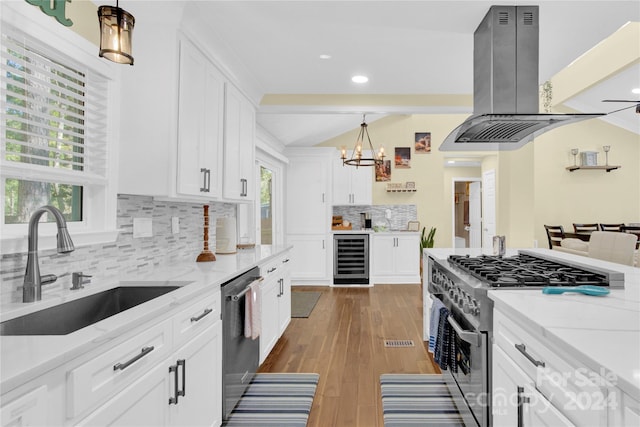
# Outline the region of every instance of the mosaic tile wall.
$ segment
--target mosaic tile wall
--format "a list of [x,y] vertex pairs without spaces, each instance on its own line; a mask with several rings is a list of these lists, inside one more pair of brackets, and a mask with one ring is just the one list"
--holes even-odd
[[406,229],[408,221],[417,220],[417,209],[416,205],[365,205],[361,206],[347,205],[342,206],[333,206],[333,215],[341,215],[343,219],[350,221],[353,225],[353,229],[360,229],[361,222],[360,217],[361,212],[369,212],[372,220],[372,225],[379,223],[388,224],[385,217],[387,209],[391,210],[391,229],[398,230]]
[[[55,249],[39,251],[39,257],[41,274],[55,274],[59,277],[56,283],[44,287],[43,292],[52,291],[71,284],[71,272],[81,271],[96,278],[113,275],[115,271],[128,272],[149,268],[171,260],[194,260],[203,248],[203,206],[198,204],[154,201],[151,197],[120,195],[118,199],[117,227],[120,231],[117,242],[79,247],[69,254],[58,254]],[[21,289],[27,258],[26,252],[17,254],[3,254],[0,260],[0,298],[2,303],[20,301],[22,297]],[[209,247],[215,250],[215,226],[217,217],[236,217],[236,209],[234,204],[212,203],[209,209],[210,220],[209,239]],[[140,218],[152,218],[153,237],[133,238],[133,217]],[[171,217],[180,217],[180,233],[171,234]]]

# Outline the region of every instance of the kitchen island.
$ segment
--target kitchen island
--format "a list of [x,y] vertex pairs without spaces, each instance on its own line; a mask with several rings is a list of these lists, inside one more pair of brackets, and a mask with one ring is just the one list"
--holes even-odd
[[[534,288],[518,287],[489,289],[487,293],[489,299],[482,303],[486,312],[488,303],[493,308],[479,319],[489,319],[491,395],[493,399],[492,425],[513,425],[522,417],[524,425],[638,425],[640,419],[640,269],[546,249],[526,250],[562,262],[605,269],[624,274],[624,288],[611,288],[609,295],[597,297],[571,293],[556,295],[543,294],[539,286]],[[483,253],[477,249],[425,249],[425,256],[444,261],[450,255],[467,255],[475,257]],[[532,405],[520,405],[522,395]],[[518,250],[507,250],[506,257],[515,255]],[[452,272],[468,278],[452,266]],[[426,285],[423,294],[429,298]],[[428,312],[424,311],[426,328]],[[430,280],[426,274],[425,285]]]
[[[164,365],[174,354],[186,359],[204,349],[200,360],[204,363],[212,357],[221,357],[220,320],[220,285],[258,266],[262,266],[289,251],[289,247],[259,246],[253,249],[241,250],[237,254],[217,255],[217,261],[208,263],[178,262],[160,266],[134,275],[130,274],[101,278],[77,291],[63,290],[45,294],[42,301],[28,304],[18,303],[3,305],[1,319],[4,321],[120,286],[178,286],[178,289],[66,335],[0,336],[0,388],[2,396],[2,425],[13,419],[27,419],[41,412],[45,418],[36,420],[46,424],[55,423],[101,423],[103,418],[84,418],[107,399],[114,401],[115,406],[122,405],[116,397],[137,385],[139,390],[145,390],[139,383],[145,378],[153,378],[158,381],[159,394],[169,397],[169,382],[173,381],[166,373]],[[121,347],[126,355],[140,354],[130,366],[126,357],[121,357],[122,366],[108,362],[105,369],[99,360]],[[195,390],[196,379],[198,375],[191,375],[191,390]],[[158,412],[165,420],[174,415]],[[114,413],[114,407],[108,407],[105,413]],[[151,390],[139,397],[152,396]],[[107,372],[120,371],[117,377]],[[157,371],[162,375],[152,376],[153,371]],[[221,373],[215,372],[216,378],[220,378]],[[137,382],[130,382],[143,375]],[[143,373],[150,368],[148,375]]]

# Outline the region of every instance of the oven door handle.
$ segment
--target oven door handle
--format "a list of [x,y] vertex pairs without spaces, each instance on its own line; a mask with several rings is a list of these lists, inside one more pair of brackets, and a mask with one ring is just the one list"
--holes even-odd
[[472,331],[466,331],[457,323],[453,317],[449,316],[447,319],[448,323],[452,326],[458,336],[464,341],[472,345],[479,347],[480,345],[480,334],[476,332]]

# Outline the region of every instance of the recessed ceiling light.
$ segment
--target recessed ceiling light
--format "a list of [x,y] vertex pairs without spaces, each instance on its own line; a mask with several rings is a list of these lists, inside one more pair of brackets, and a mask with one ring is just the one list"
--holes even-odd
[[633,88],[631,92],[635,94],[640,94],[640,88]]
[[360,84],[368,82],[369,78],[363,75],[356,75],[351,78],[352,82],[356,83],[360,83]]
[[330,59],[331,57],[331,55],[326,54],[323,54],[319,55],[319,58],[322,59],[327,60],[325,59]]

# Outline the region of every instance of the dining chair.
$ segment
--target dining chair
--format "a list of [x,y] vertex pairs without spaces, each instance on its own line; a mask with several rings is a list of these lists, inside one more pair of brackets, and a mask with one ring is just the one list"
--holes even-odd
[[633,266],[637,237],[623,232],[596,231],[591,233],[591,237],[589,242],[588,255],[589,257],[622,264]]
[[640,226],[632,225],[634,226],[628,225],[623,225],[620,231],[624,233],[627,233],[636,235],[638,240],[636,242],[636,249],[640,249]]
[[600,223],[599,226],[600,231],[608,231],[619,232],[621,231],[621,227],[625,225],[623,223],[613,224],[606,224]]
[[560,225],[556,226],[550,225],[544,225],[548,239],[549,249],[553,249],[554,246],[561,246],[561,242],[565,235],[563,227]]
[[598,231],[599,227],[597,223],[588,223],[583,224],[577,223],[573,223],[574,232],[577,233],[590,233],[594,231]]

